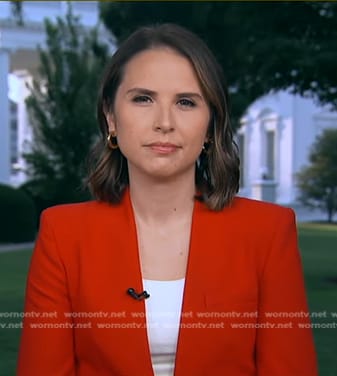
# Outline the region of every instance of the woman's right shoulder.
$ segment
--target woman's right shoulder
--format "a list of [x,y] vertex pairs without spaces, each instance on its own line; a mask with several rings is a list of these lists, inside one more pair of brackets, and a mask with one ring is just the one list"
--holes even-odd
[[91,207],[99,205],[100,204],[96,201],[87,201],[85,202],[71,203],[54,205],[43,210],[41,214],[44,217],[53,217],[51,218],[63,217],[66,215],[80,215],[84,212],[88,211]]
[[41,222],[45,221],[55,223],[72,223],[81,222],[88,218],[95,218],[107,214],[111,215],[113,211],[117,209],[120,205],[114,205],[104,202],[93,200],[89,201],[77,203],[63,204],[53,206],[46,209],[42,211],[41,216]]

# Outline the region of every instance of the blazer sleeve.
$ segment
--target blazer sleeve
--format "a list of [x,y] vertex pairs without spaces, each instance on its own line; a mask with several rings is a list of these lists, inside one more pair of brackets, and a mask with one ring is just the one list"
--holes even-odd
[[298,247],[297,233],[294,212],[290,209],[282,210],[282,214],[273,238],[272,245],[265,260],[261,280],[259,302],[259,328],[257,332],[256,351],[257,376],[263,376],[291,376],[318,376],[317,362],[306,297],[301,258]]
[[65,269],[59,256],[57,244],[53,231],[51,227],[47,211],[42,213],[39,233],[32,257],[27,282],[23,326],[19,350],[17,369],[17,376],[75,376],[74,345],[72,323],[71,319],[65,317],[64,312],[71,312],[71,308],[67,286]]

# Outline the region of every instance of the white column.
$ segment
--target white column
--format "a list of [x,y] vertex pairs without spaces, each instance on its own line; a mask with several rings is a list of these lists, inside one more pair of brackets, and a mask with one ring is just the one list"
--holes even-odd
[[8,85],[9,63],[9,52],[0,48],[0,183],[8,184],[10,179],[10,136],[9,113]]
[[29,123],[29,119],[28,112],[26,104],[26,98],[30,95],[30,91],[26,85],[32,86],[32,76],[26,71],[24,70],[15,72],[15,73],[18,78],[19,82],[18,86],[20,95],[18,98],[18,152],[19,156],[18,161],[18,166],[20,170],[17,175],[16,185],[20,185],[27,181],[27,172],[26,174],[27,165],[25,159],[23,158],[23,154],[32,150],[30,148],[33,138],[32,129]]

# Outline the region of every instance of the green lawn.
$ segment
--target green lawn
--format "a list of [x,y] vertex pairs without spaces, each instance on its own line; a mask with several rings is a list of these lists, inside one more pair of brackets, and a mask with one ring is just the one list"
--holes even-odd
[[[26,250],[27,251],[21,251],[5,253],[0,253],[0,312],[23,312],[23,302],[27,271],[31,252]],[[15,368],[18,344],[20,333],[20,329],[0,329],[0,376],[11,376],[15,375]],[[17,323],[22,322],[20,318],[0,318],[0,323]]]
[[[308,297],[311,312],[326,312],[327,318],[311,320],[315,323],[337,322],[337,318],[331,318],[331,312],[337,312],[337,226],[330,225],[300,224],[299,229],[299,237],[303,263],[308,291]],[[19,252],[0,253],[0,312],[22,311],[23,305],[24,288],[29,259],[32,252],[26,251],[17,251]],[[337,376],[337,329],[314,329],[314,333],[320,368],[320,376]],[[19,329],[0,329],[0,376],[13,376],[15,372],[16,355],[20,331]],[[7,319],[0,318],[0,322],[20,322],[20,319]],[[295,375],[283,375],[287,376],[297,376]]]
[[[329,225],[301,224],[299,227],[299,237],[303,263],[308,292],[309,305],[311,312],[322,312],[326,311],[327,318],[317,319],[312,318],[312,323],[328,323],[334,322],[337,327],[337,318],[331,318],[331,312],[337,312],[337,225]],[[337,376],[337,328],[321,328],[319,329],[314,329],[314,333],[320,368],[320,376]]]

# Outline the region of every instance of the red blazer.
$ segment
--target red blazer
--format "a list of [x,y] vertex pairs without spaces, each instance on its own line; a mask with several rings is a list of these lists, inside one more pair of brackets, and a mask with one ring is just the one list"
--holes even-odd
[[[210,211],[201,203],[195,202],[190,247],[174,376],[318,376],[312,333],[311,329],[299,328],[298,324],[309,323],[300,255],[298,250],[296,229],[293,211],[273,205],[237,197],[232,205],[219,212]],[[142,279],[138,255],[136,229],[129,194],[125,193],[122,204],[113,206],[105,203],[91,202],[53,207],[42,214],[40,231],[32,258],[27,285],[24,323],[18,361],[17,376],[153,376],[147,336],[144,301],[136,301],[125,292],[130,287],[143,291]],[[65,317],[73,311],[75,317]]]

